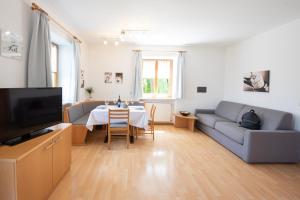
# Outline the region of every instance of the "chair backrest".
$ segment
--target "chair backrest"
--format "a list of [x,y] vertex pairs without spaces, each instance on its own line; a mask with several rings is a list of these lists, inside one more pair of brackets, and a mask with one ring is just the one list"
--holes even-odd
[[63,114],[62,112],[63,116],[63,122],[65,123],[69,123],[70,122],[68,113],[69,111],[69,107],[73,106],[72,105],[71,103],[65,103],[67,104],[63,104]]
[[108,123],[111,124],[111,120],[121,120],[125,122],[129,123],[129,109],[109,109],[109,112]]
[[156,108],[157,107],[153,104],[152,103],[150,114],[151,121],[154,123],[155,114]]

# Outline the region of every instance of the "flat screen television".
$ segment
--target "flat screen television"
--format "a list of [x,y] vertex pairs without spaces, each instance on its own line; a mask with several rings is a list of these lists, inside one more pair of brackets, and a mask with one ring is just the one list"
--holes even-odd
[[62,88],[0,88],[0,144],[14,145],[38,136],[47,133],[52,132],[47,128],[62,122]]

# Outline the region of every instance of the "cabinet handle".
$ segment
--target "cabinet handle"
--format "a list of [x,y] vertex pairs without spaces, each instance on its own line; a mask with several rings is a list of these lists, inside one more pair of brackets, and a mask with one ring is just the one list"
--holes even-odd
[[56,140],[55,138],[54,144],[56,144],[63,139],[63,136],[59,136]]
[[54,144],[53,141],[51,144],[46,147],[45,146],[45,150],[49,150]]

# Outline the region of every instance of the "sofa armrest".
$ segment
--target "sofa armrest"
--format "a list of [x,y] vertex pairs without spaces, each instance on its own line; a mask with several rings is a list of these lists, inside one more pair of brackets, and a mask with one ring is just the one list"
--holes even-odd
[[200,114],[198,113],[207,114],[214,114],[215,112],[215,110],[213,109],[196,109],[195,111],[195,115]]
[[290,130],[277,130],[273,131],[263,130],[247,130],[244,137],[244,145],[243,159],[248,162],[252,163],[261,162],[268,162],[289,163],[294,163],[299,161],[300,133],[296,131]]

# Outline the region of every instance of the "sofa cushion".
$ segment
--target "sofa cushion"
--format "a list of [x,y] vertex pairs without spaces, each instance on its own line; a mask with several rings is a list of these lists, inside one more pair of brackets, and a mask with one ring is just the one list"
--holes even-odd
[[69,119],[70,122],[72,123],[83,116],[84,114],[82,104],[78,104],[78,105],[71,106],[68,111]]
[[210,127],[214,128],[217,121],[225,121],[229,122],[231,120],[226,119],[215,114],[206,114],[198,113],[196,116],[201,123]]
[[247,129],[239,126],[240,125],[234,122],[216,122],[215,129],[219,131],[226,136],[238,143],[242,145],[243,145],[244,141],[244,136]]
[[264,108],[246,105],[242,110],[239,115],[238,120],[238,122],[241,121],[243,114],[250,111],[251,109],[255,110],[256,113],[259,117],[261,121],[261,130],[292,130],[293,128],[293,121],[292,119],[293,117],[291,113],[275,110]]
[[72,124],[77,125],[86,125],[87,122],[89,117],[89,113],[87,114],[86,114],[81,117],[73,122]]
[[90,102],[86,102],[82,103],[83,107],[83,110],[85,114],[89,113],[98,106],[101,105],[105,105],[105,102],[103,101],[92,101]]
[[233,121],[237,122],[237,119],[241,111],[245,105],[243,104],[236,103],[232,102],[225,101],[221,101],[218,105],[215,111],[215,115],[216,114],[222,117],[230,120]]

